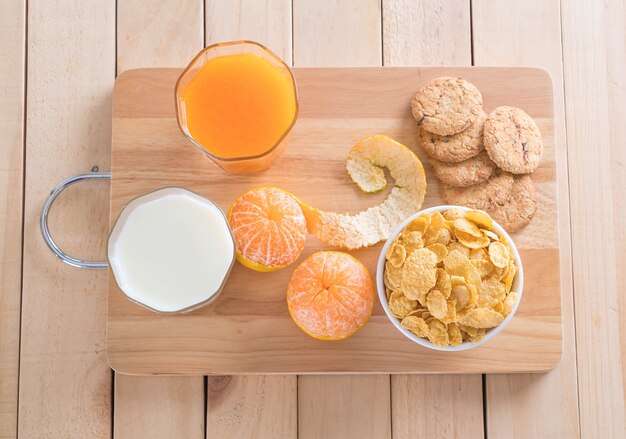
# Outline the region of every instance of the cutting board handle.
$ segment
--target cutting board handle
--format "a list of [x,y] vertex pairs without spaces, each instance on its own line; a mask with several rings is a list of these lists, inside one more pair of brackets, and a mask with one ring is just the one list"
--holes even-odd
[[40,227],[43,238],[47,245],[57,258],[69,265],[79,268],[94,269],[107,269],[109,265],[107,261],[90,261],[78,259],[71,256],[64,252],[56,243],[51,236],[48,225],[48,214],[52,205],[59,194],[68,187],[81,181],[94,180],[111,180],[111,172],[89,172],[75,175],[64,180],[55,186],[45,201],[40,218]]

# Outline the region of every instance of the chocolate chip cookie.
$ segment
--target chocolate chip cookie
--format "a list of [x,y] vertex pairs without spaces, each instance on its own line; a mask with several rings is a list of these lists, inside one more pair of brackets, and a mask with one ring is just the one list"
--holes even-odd
[[465,187],[480,183],[489,178],[497,168],[495,164],[489,157],[486,151],[482,151],[477,155],[461,162],[457,163],[447,163],[431,158],[429,160],[432,167],[440,181],[451,186],[461,187]]
[[412,113],[418,125],[422,128],[435,134],[446,136],[458,133],[468,128],[479,116],[482,110],[482,96],[479,90],[472,84],[462,79],[453,77],[441,77],[430,81],[417,92],[411,103]]
[[491,159],[503,170],[516,174],[525,174],[533,172],[538,166],[542,156],[543,146],[541,134],[533,119],[525,112],[518,108],[506,106],[500,106],[490,113],[484,125],[484,145]]
[[429,156],[442,162],[455,163],[463,161],[475,156],[484,149],[483,142],[483,126],[487,116],[482,110],[480,116],[466,129],[458,133],[448,136],[441,136],[420,128],[418,134],[418,142],[420,146]]

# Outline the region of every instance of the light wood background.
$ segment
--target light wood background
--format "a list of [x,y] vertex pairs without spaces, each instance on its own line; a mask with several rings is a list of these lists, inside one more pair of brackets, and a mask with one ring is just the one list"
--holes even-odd
[[[471,0],[237,0],[100,0],[0,0],[0,438],[115,437],[119,438],[356,437],[620,438],[626,436],[626,297],[621,288],[625,283],[626,189],[625,173],[626,13],[622,0]],[[115,73],[134,67],[180,67],[205,44],[237,37],[264,41],[275,51],[298,66],[401,65],[518,65],[543,67],[551,73],[556,93],[556,140],[567,144],[567,166],[560,170],[560,197],[569,198],[571,222],[560,224],[561,237],[571,235],[572,260],[561,259],[562,281],[574,295],[563,297],[564,353],[560,367],[543,375],[377,376],[134,377],[112,375],[105,358],[106,272],[84,272],[59,263],[41,241],[37,222],[44,196],[59,179],[94,167],[109,169],[111,94]],[[103,183],[71,189],[59,199],[51,218],[51,228],[65,248],[82,257],[103,257],[108,214],[108,189]]]

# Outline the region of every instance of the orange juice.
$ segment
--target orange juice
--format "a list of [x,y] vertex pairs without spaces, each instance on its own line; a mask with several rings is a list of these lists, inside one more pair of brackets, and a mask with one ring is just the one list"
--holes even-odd
[[259,55],[251,53],[237,53],[215,57],[205,62],[194,74],[181,94],[185,109],[186,125],[191,137],[211,154],[220,158],[229,159],[261,155],[271,149],[291,127],[297,110],[294,82],[288,68],[281,69]]

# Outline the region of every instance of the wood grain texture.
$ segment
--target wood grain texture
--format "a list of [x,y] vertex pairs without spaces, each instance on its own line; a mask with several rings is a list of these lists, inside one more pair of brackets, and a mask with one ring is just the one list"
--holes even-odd
[[209,377],[208,388],[207,415],[207,438],[214,438],[218,439],[227,438],[252,437],[265,438],[294,438],[298,437],[297,390],[297,376],[267,376],[229,376]]
[[125,0],[117,3],[117,73],[130,69],[141,67],[184,67],[204,45],[203,26],[203,0],[180,0],[176,1],[168,0]]
[[20,326],[20,308],[22,261],[23,161],[24,150],[25,50],[26,24],[25,9],[26,1],[2,0],[0,4],[0,92],[0,172],[0,438],[15,438],[17,433],[19,354]]
[[203,377],[149,377],[127,376],[117,374],[115,379],[114,420],[114,438],[121,438],[204,438],[204,415],[203,410],[205,397]]
[[[220,439],[246,437],[273,438],[297,438],[297,376],[265,375],[267,376],[208,376],[208,381],[206,437]],[[283,59],[289,65],[292,61],[292,29],[291,0],[271,0],[263,2],[244,0],[230,2],[207,0],[205,4],[206,9],[205,32],[207,45],[222,41],[248,39],[259,41]]]
[[[482,375],[446,376],[392,375],[391,380],[393,438],[398,439],[421,437],[484,437]],[[470,5],[468,1],[462,0],[450,1],[444,0],[421,2],[406,0],[392,0],[383,2],[383,30],[384,64],[388,66],[432,65],[471,65]]]
[[626,9],[623,1],[606,1],[593,2],[562,2],[563,49],[569,172],[572,194],[571,201],[572,253],[573,263],[580,421],[582,437],[626,437],[626,296],[624,292],[626,251],[623,245],[626,234],[626,178],[623,167],[626,162],[624,104],[626,97],[626,44],[623,31],[626,25]]
[[432,0],[424,1],[402,0],[384,0],[383,5],[383,52],[385,65],[408,66],[464,66],[471,65],[472,60],[470,7],[469,0]]
[[[39,231],[39,217],[44,200],[54,185],[69,175],[87,171],[97,164],[102,169],[109,169],[110,155],[112,91],[115,74],[115,1],[88,2],[65,0],[33,0],[28,2],[28,55],[23,288],[19,399],[19,436],[24,438],[41,437],[105,437],[111,435],[111,374],[105,355],[106,290],[107,272],[101,271],[77,270],[59,262],[44,244]],[[50,226],[60,245],[75,257],[103,259],[106,239],[109,192],[102,184],[84,184],[69,190],[59,198],[51,212]]]
[[331,438],[386,438],[391,436],[389,375],[363,375],[327,376],[300,376],[298,380],[298,403],[299,439]]
[[[555,125],[556,153],[564,160],[557,160],[559,203],[559,237],[561,245],[561,283],[564,333],[563,338],[564,351],[561,363],[556,369],[544,375],[525,374],[507,375],[488,375],[486,380],[487,404],[487,431],[489,436],[498,437],[578,437],[579,433],[572,281],[567,152],[564,111],[560,8],[558,3],[535,0],[527,2],[481,0],[472,2],[474,60],[476,65],[487,66],[505,65],[534,66],[546,69],[551,74],[555,93]],[[521,410],[525,416],[518,416]]]
[[482,377],[478,374],[472,375],[448,375],[435,377],[424,375],[392,375],[392,421],[394,438],[484,438],[483,422]]
[[[502,334],[484,346],[466,352],[440,353],[415,346],[391,325],[377,303],[371,320],[356,336],[337,344],[317,341],[296,330],[284,304],[284,288],[295,266],[272,273],[260,274],[235,265],[223,294],[208,306],[185,315],[171,316],[156,315],[126,300],[111,280],[109,297],[108,352],[112,367],[128,373],[219,373],[412,372],[485,372],[538,371],[553,368],[561,356],[561,329],[556,208],[555,158],[552,131],[552,93],[550,80],[543,70],[529,69],[447,68],[384,68],[351,69],[295,69],[302,110],[288,149],[268,172],[246,176],[226,174],[213,165],[198,150],[190,146],[177,127],[171,104],[171,87],[180,70],[135,70],[117,78],[112,159],[112,219],[129,199],[156,188],[171,185],[185,186],[214,200],[225,209],[246,189],[272,183],[323,209],[357,211],[382,200],[386,193],[360,194],[345,173],[345,157],[353,142],[373,132],[385,132],[413,148],[420,157],[408,102],[414,91],[431,78],[447,74],[464,76],[482,90],[487,111],[504,103],[524,107],[536,120],[545,138],[545,156],[535,176],[540,207],[531,225],[514,236],[525,263],[525,292],[518,313]],[[423,207],[442,204],[435,177],[427,166],[429,190]],[[355,252],[373,274],[381,244]],[[302,258],[324,247],[314,238],[308,239]]]
[[[298,66],[356,66],[363,65],[380,66],[382,62],[381,21],[381,0],[368,0],[359,2],[296,0],[294,4],[294,64]],[[391,406],[389,402],[390,386],[389,375],[364,377],[346,376],[300,376],[298,384],[298,434],[304,438],[312,438],[333,436],[347,438],[389,438],[391,434]],[[318,143],[333,142],[332,129],[321,125],[316,131],[326,134],[317,142],[309,143],[308,148],[315,152]],[[338,198],[338,191],[328,188],[328,193],[332,195],[333,209],[345,210],[345,206]],[[320,155],[317,163],[326,163],[327,156]],[[299,95],[304,86],[300,81],[298,85]],[[307,100],[301,100],[300,117],[302,113],[302,104]],[[310,140],[303,136],[307,144]]]
[[356,2],[337,0],[293,0],[294,40],[294,65],[299,67],[316,66],[380,66],[382,61],[381,28],[381,0],[364,0]]
[[[117,58],[118,72],[137,66],[185,66],[197,52],[203,48],[204,34],[203,0],[192,0],[142,1],[132,0],[118,3],[117,34],[118,43]],[[204,416],[205,402],[204,379],[200,377],[135,377],[116,374],[114,390],[115,394],[114,415],[115,437],[119,439],[143,437],[158,438],[184,437],[191,439],[204,438]]]
[[237,40],[251,40],[259,42],[267,47],[288,64],[292,64],[292,6],[290,0],[268,0],[261,2],[257,0],[238,0],[234,1],[206,0],[206,19],[205,24],[206,46],[219,42]]

